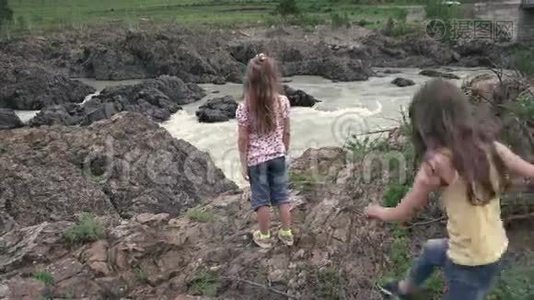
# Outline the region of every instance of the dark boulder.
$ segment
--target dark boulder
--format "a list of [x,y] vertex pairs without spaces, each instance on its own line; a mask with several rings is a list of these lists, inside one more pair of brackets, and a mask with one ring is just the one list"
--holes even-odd
[[206,95],[203,89],[197,85],[192,83],[184,83],[180,78],[169,76],[160,76],[159,78],[147,80],[135,85],[117,86],[105,89],[98,95],[81,105],[71,105],[53,106],[45,108],[29,123],[34,126],[58,124],[65,125],[87,125],[100,120],[108,118],[122,111],[138,112],[148,116],[153,120],[159,122],[167,120],[172,114],[181,109],[181,105],[191,103],[199,100]]
[[414,81],[410,79],[403,78],[397,77],[399,78],[395,78],[391,83],[399,87],[403,87],[415,85],[415,83]]
[[0,130],[5,129],[11,129],[21,127],[25,126],[24,125],[14,111],[10,109],[0,108]]
[[87,127],[59,126],[0,131],[0,140],[2,144],[2,158],[0,162],[0,220],[10,220],[24,226],[37,224],[44,221],[75,220],[76,214],[86,211],[99,215],[118,215],[125,217],[144,212],[165,213],[176,216],[188,208],[196,205],[202,200],[236,188],[213,163],[208,154],[200,151],[186,141],[174,139],[166,130],[139,113],[122,112],[109,119],[94,123]]
[[238,105],[238,104],[232,96],[225,96],[221,98],[216,98],[208,100],[204,105],[200,106],[196,113],[199,122],[211,123],[228,121],[230,119],[234,119]]
[[311,107],[315,105],[315,103],[319,102],[321,101],[317,99],[301,90],[294,89],[288,86],[289,85],[285,85],[283,86],[284,90],[284,94],[286,95],[290,102],[291,106],[296,106]]
[[441,72],[436,70],[426,69],[424,70],[423,70],[418,74],[421,75],[431,77],[438,77],[448,79],[461,79],[457,75],[450,73]]
[[79,81],[70,79],[60,74],[54,73],[34,63],[29,63],[18,58],[8,57],[5,55],[0,55],[0,83],[0,107],[22,110],[37,110],[50,105],[68,103],[78,103],[83,101],[86,96],[94,92],[95,89]]

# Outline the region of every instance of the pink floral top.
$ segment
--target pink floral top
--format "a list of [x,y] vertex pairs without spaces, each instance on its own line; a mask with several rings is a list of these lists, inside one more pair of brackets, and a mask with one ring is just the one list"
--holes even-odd
[[[275,131],[274,129],[270,134],[260,135],[253,132],[249,132],[249,140],[247,157],[248,161],[248,166],[254,166],[275,158],[286,156],[286,150],[283,141],[284,124],[283,119],[289,118],[290,108],[290,103],[286,96],[280,95],[278,98],[280,102],[276,107],[276,116],[282,116],[277,118]],[[236,112],[236,116],[239,126],[249,126],[249,117],[245,102],[239,104]]]

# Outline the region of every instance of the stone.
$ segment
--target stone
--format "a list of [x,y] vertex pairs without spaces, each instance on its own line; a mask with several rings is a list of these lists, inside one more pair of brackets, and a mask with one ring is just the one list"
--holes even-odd
[[204,198],[214,196],[226,191],[237,189],[236,185],[225,177],[222,171],[214,165],[208,154],[200,151],[186,141],[174,139],[166,130],[139,113],[122,112],[109,119],[96,122],[86,127],[23,128],[17,131],[0,131],[0,140],[7,145],[0,161],[0,212],[8,216],[21,225],[28,226],[51,220],[50,211],[54,211],[54,219],[77,221],[76,214],[87,210],[96,215],[120,216],[128,218],[139,213],[165,213],[175,217],[186,209],[196,205]]
[[308,94],[301,90],[297,90],[292,88],[287,85],[283,86],[284,93],[288,98],[290,102],[291,106],[295,106],[310,107],[314,106],[317,102],[321,102],[321,101]]
[[0,130],[11,129],[22,127],[25,125],[22,122],[12,109],[0,108]]
[[391,83],[399,87],[403,87],[415,85],[415,83],[413,80],[404,78],[396,77]]
[[83,101],[85,97],[95,91],[95,89],[79,81],[70,79],[62,75],[49,70],[35,63],[29,62],[19,58],[2,53],[0,56],[0,68],[2,71],[0,74],[0,108],[7,108],[21,110],[38,110],[50,105],[69,103],[79,103]]
[[238,105],[238,104],[232,96],[225,96],[221,98],[214,98],[209,100],[196,111],[196,115],[199,122],[204,122],[208,123],[221,122],[227,121],[230,119],[234,119]]

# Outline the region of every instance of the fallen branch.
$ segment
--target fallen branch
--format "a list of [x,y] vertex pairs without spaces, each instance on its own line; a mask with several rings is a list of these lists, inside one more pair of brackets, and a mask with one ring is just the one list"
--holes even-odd
[[239,282],[245,283],[252,286],[262,288],[276,294],[292,299],[299,299],[296,297],[288,294],[284,292],[262,284],[248,280],[237,277],[225,277],[227,276],[223,277],[222,278]]

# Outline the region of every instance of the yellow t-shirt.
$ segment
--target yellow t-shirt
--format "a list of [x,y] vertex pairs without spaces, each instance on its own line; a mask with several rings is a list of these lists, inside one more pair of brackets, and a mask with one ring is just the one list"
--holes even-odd
[[[449,236],[449,248],[447,254],[450,259],[456,264],[468,266],[476,266],[490,264],[498,261],[507,249],[508,245],[508,240],[501,217],[500,200],[498,195],[488,203],[484,205],[472,205],[467,196],[467,185],[464,179],[457,173],[455,179],[443,191],[441,200],[448,217],[447,229]],[[499,187],[499,179],[496,168],[491,163],[490,174],[492,182],[495,187]]]

